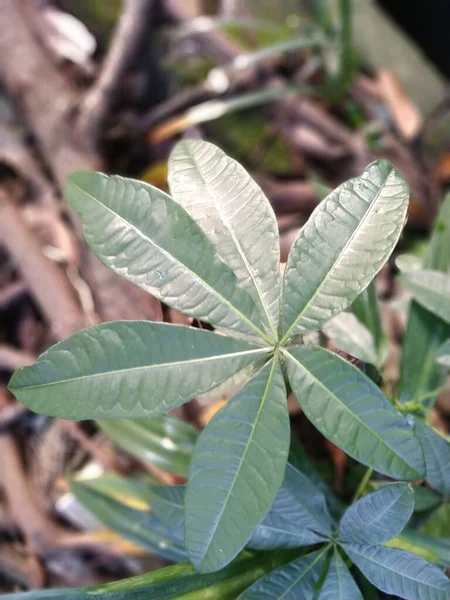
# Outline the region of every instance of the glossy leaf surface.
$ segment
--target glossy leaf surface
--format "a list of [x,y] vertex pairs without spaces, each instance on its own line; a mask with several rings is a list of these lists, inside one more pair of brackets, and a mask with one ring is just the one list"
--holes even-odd
[[213,244],[223,261],[231,268],[257,305],[266,329],[275,340],[279,316],[280,256],[278,226],[272,207],[260,188],[239,163],[229,157],[213,144],[198,140],[183,140],[176,145],[169,159],[169,186],[175,200],[180,203],[199,225]]
[[402,177],[385,161],[378,161],[368,166],[360,177],[351,180],[341,185],[318,205],[291,248],[285,271],[282,316],[285,337],[315,329],[351,304],[367,286],[382,266],[396,245],[405,221],[409,195],[407,185]]
[[71,174],[67,185],[65,196],[70,205],[76,210],[83,220],[83,233],[88,245],[104,264],[130,281],[179,311],[224,328],[259,337],[263,335],[262,326],[256,305],[247,292],[240,286],[234,273],[219,257],[213,245],[197,224],[180,205],[163,192],[145,183],[116,176],[108,177],[99,173],[81,171]]
[[318,600],[364,600],[362,595],[357,585],[339,553],[335,547],[326,577],[322,585],[318,596]]
[[12,377],[9,388],[19,400],[36,412],[68,419],[100,419],[149,417],[164,413],[194,397],[215,387],[264,354],[264,350],[245,342],[202,330],[180,326],[140,321],[119,321],[107,323],[78,332],[66,340],[55,345],[41,355],[33,366],[21,369]]
[[377,386],[359,370],[338,356],[318,347],[304,347],[290,348],[286,355],[287,372],[292,389],[300,405],[311,422],[331,441],[355,459],[392,478],[405,479],[416,479],[423,476],[425,470],[422,449],[406,420],[392,405]]
[[234,558],[247,542],[254,528],[268,511],[283,480],[289,448],[290,431],[286,400],[286,391],[280,366],[273,358],[251,379],[247,385],[213,417],[201,434],[195,448],[189,474],[185,500],[185,542],[190,558],[198,571],[205,572],[218,570]]
[[345,550],[352,560],[370,582],[386,593],[395,595],[408,600],[447,600],[450,596],[450,581],[440,569],[421,558],[405,551],[382,546],[346,545]]
[[388,485],[365,496],[349,507],[342,518],[339,525],[339,538],[341,542],[373,545],[382,543],[395,537],[404,529],[412,514],[414,507],[414,496],[412,488],[408,484],[399,483]]

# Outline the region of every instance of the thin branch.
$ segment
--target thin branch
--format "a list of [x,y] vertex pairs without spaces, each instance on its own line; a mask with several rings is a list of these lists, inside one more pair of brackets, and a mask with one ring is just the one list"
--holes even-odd
[[153,0],[125,0],[122,14],[114,34],[109,51],[104,61],[101,72],[94,85],[86,95],[80,109],[78,124],[80,132],[92,136],[95,140],[99,139],[106,119],[116,99],[118,89],[122,83],[122,79],[141,46],[145,35],[148,30],[150,13],[153,6]]

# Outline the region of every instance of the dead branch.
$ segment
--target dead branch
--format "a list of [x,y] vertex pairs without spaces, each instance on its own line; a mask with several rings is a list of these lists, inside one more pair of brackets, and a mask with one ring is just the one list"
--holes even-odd
[[140,48],[149,24],[149,19],[154,0],[125,0],[123,11],[113,37],[109,51],[106,57],[100,74],[95,83],[82,102],[78,121],[78,125],[81,135],[88,135],[97,142],[101,136],[106,117],[110,114],[110,110],[117,98],[117,92],[122,83],[122,79]]

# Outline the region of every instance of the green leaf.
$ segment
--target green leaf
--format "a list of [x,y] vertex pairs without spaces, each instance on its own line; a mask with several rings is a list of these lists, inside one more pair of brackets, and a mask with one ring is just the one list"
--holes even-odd
[[403,546],[400,546],[418,555],[422,551],[427,552],[433,557],[429,559],[433,562],[441,561],[444,566],[447,566],[450,562],[450,540],[432,536],[410,529],[405,529],[399,537],[389,543],[391,546],[395,541]]
[[434,508],[439,505],[442,499],[440,495],[428,488],[420,486],[413,486],[414,496],[414,512],[424,512]]
[[280,366],[275,357],[263,367],[238,394],[213,417],[201,434],[195,448],[190,470],[185,501],[185,542],[189,557],[198,571],[207,572],[219,570],[234,558],[247,542],[254,528],[268,511],[283,480],[289,448],[290,431],[286,400],[286,391]]
[[450,442],[442,436],[435,430],[420,420],[416,418],[415,427],[416,434],[422,446],[424,454],[426,467],[426,478],[432,487],[445,496],[450,495]]
[[302,473],[288,463],[283,483],[268,513],[254,531],[247,546],[254,549],[269,549],[295,547],[299,547],[323,541],[331,535],[335,524],[328,511],[324,494]]
[[447,600],[450,596],[450,581],[442,571],[419,557],[402,550],[380,546],[355,545],[345,545],[345,550],[351,559],[371,583],[387,594],[392,594],[408,600]]
[[420,532],[435,537],[443,538],[448,540],[450,537],[450,502],[444,502],[435,510],[420,528]]
[[326,567],[326,559],[327,549],[323,549],[296,560],[276,570],[259,580],[239,596],[238,600],[300,600],[314,600],[316,591],[321,577]]
[[403,285],[413,296],[416,301],[427,310],[440,318],[450,325],[450,276],[444,273],[432,270],[422,269],[400,275],[400,280]]
[[384,339],[382,328],[381,319],[376,289],[375,280],[373,280],[368,286],[355,300],[352,305],[352,311],[358,319],[371,333],[374,339],[376,348],[378,353],[382,350]]
[[326,323],[322,327],[323,331],[339,349],[364,362],[376,365],[380,364],[375,346],[375,341],[373,336],[369,330],[363,325],[353,313],[346,312],[342,312]]
[[222,262],[214,247],[197,224],[180,205],[163,192],[145,183],[116,176],[108,177],[99,173],[79,171],[70,176],[65,193],[67,201],[82,216],[84,236],[88,245],[105,265],[167,304],[184,313],[228,330],[234,330],[246,335],[264,337],[263,327],[254,301],[240,285],[232,270]]
[[179,531],[183,537],[184,525],[184,507],[185,485],[166,486],[158,485],[156,486],[149,486],[147,494],[147,498],[153,511],[159,519],[173,531]]
[[87,485],[79,482],[72,482],[71,489],[77,499],[102,523],[125,538],[152,552],[174,562],[186,560],[187,556],[180,539],[175,531],[175,534],[150,512],[131,508]]
[[437,363],[449,369],[450,369],[450,339],[448,339],[442,345],[437,353],[436,357]]
[[396,244],[404,224],[408,203],[408,188],[403,178],[385,161],[378,161],[368,166],[361,176],[344,183],[319,204],[291,248],[285,271],[282,315],[284,338],[318,328],[325,322],[348,307],[367,286],[386,261]]
[[325,579],[321,588],[318,600],[364,600],[362,595],[351,574],[340,555],[339,551],[335,547],[331,562]]
[[394,483],[368,494],[349,507],[341,519],[339,527],[339,540],[343,542],[373,545],[382,543],[396,537],[404,528],[412,515],[414,507],[414,495],[411,486],[403,483]]
[[280,256],[278,226],[272,207],[260,188],[239,163],[229,157],[213,144],[198,140],[183,140],[176,145],[169,159],[169,186],[174,198],[191,216],[199,225],[213,244],[222,260],[231,268],[243,286],[256,302],[266,330],[272,339],[276,339],[279,314]]
[[[446,370],[435,362],[437,352],[446,339],[450,337],[450,326],[420,306],[417,302],[413,301],[411,305],[406,333],[403,344],[400,373],[400,390],[399,397],[401,402],[419,401],[426,406],[431,407],[435,401],[439,390],[443,385],[447,376]],[[450,193],[443,203],[436,221],[425,259],[422,268],[445,272],[450,268]]]
[[187,476],[192,453],[198,434],[190,425],[183,421],[163,415],[149,419],[122,420],[108,421],[99,421],[98,423],[102,430],[116,443],[130,454],[141,460],[156,466],[170,473],[181,476]]
[[55,345],[41,355],[33,366],[19,369],[11,379],[9,389],[18,399],[35,412],[70,419],[101,419],[150,417],[166,412],[215,387],[262,356],[265,350],[244,342],[203,330],[168,324],[139,321],[121,321],[106,323],[78,332],[66,340]]
[[338,356],[319,347],[304,347],[291,348],[285,353],[288,376],[293,392],[306,415],[322,434],[352,457],[361,462],[390,477],[400,479],[416,479],[423,476],[425,469],[421,447],[406,419],[395,409],[377,386],[358,369]]
[[239,593],[265,574],[292,558],[292,551],[284,552],[279,551],[275,553],[260,553],[256,556],[247,554],[238,558],[234,563],[218,573],[206,575],[201,575],[193,572],[193,566],[189,563],[184,563],[153,571],[146,574],[103,585],[85,588],[42,590],[2,596],[2,600],[47,600],[55,598],[59,600],[78,600],[79,598],[109,600],[196,600],[202,599],[215,600],[235,600]]

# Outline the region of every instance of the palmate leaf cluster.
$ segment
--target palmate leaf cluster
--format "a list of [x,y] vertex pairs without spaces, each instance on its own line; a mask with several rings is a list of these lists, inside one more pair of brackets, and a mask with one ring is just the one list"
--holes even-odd
[[[369,165],[361,176],[341,185],[318,206],[293,245],[281,280],[278,228],[273,210],[261,190],[240,165],[207,142],[183,141],[176,146],[169,162],[170,195],[139,181],[82,171],[71,175],[65,197],[82,218],[84,235],[89,246],[107,266],[172,307],[214,327],[215,331],[151,322],[110,322],[82,331],[46,351],[33,366],[19,370],[11,380],[10,389],[27,406],[39,413],[73,419],[105,420],[150,418],[167,412],[243,372],[246,379],[240,391],[213,418],[200,435],[193,451],[184,501],[184,546],[197,572],[210,573],[226,567],[252,539],[264,549],[263,520],[269,518],[285,476],[290,440],[286,395],[291,388],[305,414],[322,434],[353,458],[390,478],[404,480],[425,479],[429,461],[422,447],[427,441],[360,369],[321,347],[302,344],[304,336],[326,324],[358,299],[390,255],[400,235],[408,206],[408,189],[402,177],[384,160]],[[308,564],[309,579],[326,565],[329,582],[344,577],[343,559],[334,545],[339,538],[347,555],[381,590],[389,578],[377,574],[389,549],[368,543],[360,544],[337,535],[322,503],[311,489],[310,511],[322,524],[297,533],[313,532],[323,549],[293,565],[292,578]],[[437,568],[428,565],[434,574],[417,583],[433,589],[433,575],[448,592],[448,581]],[[397,594],[409,594],[415,584],[393,582]],[[430,591],[429,600],[444,598],[440,592]],[[299,547],[298,539],[293,546],[286,537],[282,547]],[[400,554],[398,560],[400,571],[408,578]],[[398,483],[403,494],[409,494],[407,485]]]

